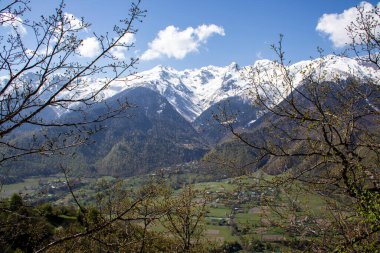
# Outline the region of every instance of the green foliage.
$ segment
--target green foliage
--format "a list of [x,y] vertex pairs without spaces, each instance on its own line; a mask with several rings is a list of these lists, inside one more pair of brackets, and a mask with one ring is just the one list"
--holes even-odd
[[11,211],[15,211],[19,209],[19,208],[23,206],[23,204],[22,197],[18,194],[14,193],[11,197],[9,201],[9,208]]
[[47,217],[51,217],[53,214],[53,208],[50,203],[45,203],[41,204],[41,205],[37,207],[37,209],[39,212],[41,216]]
[[1,205],[0,210],[0,252],[11,252],[15,251],[22,252],[32,252],[42,244],[45,243],[51,239],[53,235],[53,227],[46,218],[40,214],[40,210],[36,208],[25,206],[20,195],[15,194],[9,199],[5,199]]
[[223,245],[215,249],[211,250],[212,253],[230,253],[241,252],[242,249],[243,251],[242,245],[241,247],[240,243],[235,241],[236,242],[227,242],[223,243]]

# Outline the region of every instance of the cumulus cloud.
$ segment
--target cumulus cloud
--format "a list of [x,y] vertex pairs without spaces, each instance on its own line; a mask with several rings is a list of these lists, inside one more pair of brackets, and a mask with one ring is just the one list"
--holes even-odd
[[110,51],[113,56],[119,60],[125,60],[125,55],[128,50],[127,46],[128,46],[135,42],[135,38],[134,34],[130,33],[126,33],[119,41],[119,43]]
[[0,16],[0,24],[1,26],[13,28],[14,30],[15,31],[22,36],[28,33],[25,27],[21,18],[11,13],[1,13]]
[[84,24],[82,20],[76,17],[72,14],[68,13],[64,13],[64,17],[66,20],[71,29],[78,29],[82,28]]
[[208,25],[202,24],[204,25],[199,26],[195,29],[195,33],[198,37],[200,41],[205,42],[207,41],[208,37],[209,37],[214,34],[218,34],[222,36],[224,36],[225,35],[224,30],[222,27],[214,25],[215,24]]
[[159,32],[156,38],[151,42],[148,45],[149,48],[142,54],[141,59],[146,61],[156,59],[165,56],[169,58],[182,59],[189,53],[198,51],[198,50],[201,45],[206,43],[209,37],[215,34],[223,36],[225,35],[223,27],[222,27],[213,24],[209,25],[203,25],[196,27],[198,28],[189,27],[184,30],[181,30],[177,27],[173,26],[169,26]]
[[[97,38],[95,37],[89,37],[85,39],[84,39],[81,44],[78,48],[78,51],[82,57],[94,57],[101,53],[101,45]],[[126,33],[119,41],[110,51],[111,55],[119,60],[125,60],[125,55],[128,50],[128,46],[135,42],[135,38],[134,34],[130,33]]]
[[[359,14],[358,10],[355,6],[346,10],[339,14],[337,13],[328,14],[324,14],[319,20],[317,25],[316,30],[328,36],[328,37],[332,42],[335,47],[343,47],[352,41],[348,34],[346,29],[351,23],[355,21]],[[366,13],[375,7],[373,5],[367,2],[361,2],[358,7],[363,9]]]
[[94,57],[100,53],[101,47],[100,43],[97,39],[96,37],[91,37],[84,39],[78,49],[79,52],[81,56],[86,57]]

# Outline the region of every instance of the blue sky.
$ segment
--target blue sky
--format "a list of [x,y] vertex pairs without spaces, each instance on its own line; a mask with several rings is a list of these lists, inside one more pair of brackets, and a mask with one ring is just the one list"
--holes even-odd
[[[341,0],[273,0],[269,1],[259,0],[193,0],[189,1],[181,0],[142,0],[142,8],[147,9],[147,16],[139,26],[139,31],[134,38],[136,48],[126,55],[143,56],[138,66],[138,70],[145,70],[159,64],[171,66],[178,69],[193,68],[209,65],[225,66],[234,61],[243,66],[251,64],[256,60],[262,58],[273,59],[273,54],[269,46],[277,41],[280,33],[285,34],[284,44],[288,59],[294,62],[317,56],[317,46],[321,47],[328,53],[341,50],[343,46],[339,44],[339,33],[335,34],[335,30],[342,30],[339,20],[343,18],[343,12],[361,3],[361,1]],[[91,32],[104,33],[112,29],[113,25],[128,14],[129,1],[117,0],[66,0],[67,7],[66,11],[76,17],[85,17],[86,21],[93,23],[87,36],[91,36]],[[32,0],[32,16],[48,14],[60,1]],[[324,14],[338,14],[329,17],[319,31],[315,29]],[[366,1],[375,5],[378,1]],[[182,43],[174,40],[183,38]],[[161,30],[162,36],[157,36]]]

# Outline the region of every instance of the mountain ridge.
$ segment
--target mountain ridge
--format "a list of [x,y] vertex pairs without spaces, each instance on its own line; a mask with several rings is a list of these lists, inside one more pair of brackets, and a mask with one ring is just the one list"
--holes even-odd
[[[251,78],[252,72],[252,68],[257,69],[261,72],[260,81],[273,81],[271,74],[276,76],[278,87],[284,81],[279,64],[277,62],[269,60],[258,60],[253,65],[241,67],[235,62],[223,67],[215,66],[211,65],[194,69],[177,70],[171,67],[159,65],[149,70],[143,71],[133,76],[115,81],[110,86],[110,90],[104,93],[105,97],[109,97],[117,94],[117,91],[121,91],[133,87],[146,87],[156,91],[165,97],[184,118],[191,122],[195,121],[202,113],[215,104],[230,97],[241,97],[249,100],[254,96],[251,83],[253,81],[258,81]],[[311,60],[300,61],[290,65],[286,66],[290,73],[294,78],[294,85],[297,86],[301,84],[310,71],[317,71],[323,68],[326,73],[316,73],[316,75],[324,75],[325,81],[330,81],[338,76],[342,78],[347,78],[351,76],[357,76],[361,78],[380,80],[380,73],[369,63],[363,61],[359,58],[354,58],[332,55],[328,55],[324,57]],[[281,94],[284,97],[289,94]]]
[[[284,81],[284,77],[279,64],[274,61],[263,59],[256,61],[253,65],[241,67],[235,62],[223,67],[211,65],[199,68],[191,69],[177,70],[171,67],[159,65],[149,70],[143,71],[134,75],[111,82],[107,89],[101,92],[98,97],[99,100],[105,100],[133,87],[145,87],[155,91],[164,96],[175,109],[189,122],[194,122],[202,113],[215,104],[230,97],[241,97],[249,100],[254,98],[251,82],[276,82],[280,93],[277,103],[281,102],[280,99],[287,96],[289,91],[284,90],[281,85]],[[332,55],[310,60],[301,61],[285,66],[294,80],[294,86],[296,87],[302,83],[303,79],[313,71],[317,72],[316,75],[323,74],[326,81],[332,80],[338,76],[344,78],[355,75],[361,78],[380,80],[380,73],[369,63],[364,61],[360,58],[354,58]],[[86,77],[82,79],[86,84],[78,94],[85,96],[99,89],[104,84],[105,78]],[[58,117],[62,116],[66,112],[58,108],[53,108]],[[69,96],[69,91],[65,91],[61,96]],[[326,73],[318,73],[318,70],[323,68]],[[253,77],[252,72],[254,68],[258,73]],[[0,76],[0,80],[4,81],[6,78]],[[52,76],[52,80],[57,77]]]
[[[252,89],[252,82],[263,82],[262,88],[274,87],[276,91],[266,90],[273,97],[274,105],[281,103],[281,98],[287,97],[289,93],[284,84],[283,70],[278,63],[267,60],[256,61],[252,70],[248,67],[240,68],[235,62],[225,67],[208,66],[199,69],[178,71],[170,67],[159,66],[139,74],[142,77],[129,80],[118,80],[110,84],[109,88],[100,95],[105,103],[97,103],[86,111],[88,117],[96,118],[98,114],[104,113],[107,108],[103,104],[116,105],[119,99],[127,99],[132,106],[126,113],[135,116],[128,120],[114,118],[104,123],[106,129],[93,137],[97,144],[81,147],[75,164],[91,171],[96,171],[101,174],[126,175],[133,175],[150,171],[155,168],[200,159],[206,152],[225,140],[228,136],[222,122],[227,122],[243,131],[256,128],[263,119],[266,111],[252,105],[255,95]],[[336,76],[343,78],[354,76],[365,79],[380,80],[380,72],[357,59],[329,56],[318,60],[302,61],[286,67],[295,88],[303,84],[304,76],[322,73],[314,72],[319,65],[328,70],[322,74],[328,79],[335,80]],[[31,162],[44,173],[48,173],[55,166],[55,162],[48,163],[46,159],[28,159],[24,164],[15,164],[15,166],[26,168],[31,167]],[[81,116],[71,111],[59,114],[58,121]],[[96,89],[100,79],[93,78],[84,80],[92,89]],[[378,104],[373,101],[365,102],[378,111]],[[257,70],[249,73],[251,80],[244,79],[244,73]],[[59,85],[59,81],[64,81],[62,77],[57,77],[55,84]],[[20,141],[27,143],[28,139],[20,136]],[[219,123],[213,118],[220,113]],[[222,118],[225,111],[229,118]],[[85,94],[91,90],[83,90]],[[34,134],[30,131],[29,138]]]

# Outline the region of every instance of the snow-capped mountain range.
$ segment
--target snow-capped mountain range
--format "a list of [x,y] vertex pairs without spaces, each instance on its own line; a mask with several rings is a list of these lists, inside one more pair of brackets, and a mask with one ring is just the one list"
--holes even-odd
[[[270,83],[271,87],[268,86],[268,90],[276,86],[276,91],[271,91],[275,101],[280,102],[281,98],[289,92],[289,84],[284,79],[284,70],[275,62],[267,60],[259,60],[252,66],[240,67],[234,62],[229,65],[224,67],[208,66],[197,69],[186,69],[181,71],[170,67],[157,66],[150,70],[138,73],[137,75],[123,80],[117,80],[110,85],[109,89],[104,92],[104,98],[109,98],[124,90],[134,87],[145,87],[153,90],[163,95],[184,118],[191,122],[195,120],[200,114],[214,104],[229,97],[241,97],[246,98],[254,95],[255,90],[252,87],[252,80],[263,83],[265,85]],[[350,76],[355,76],[364,79],[370,79],[376,81],[380,80],[380,71],[374,66],[358,59],[330,55],[323,58],[319,58],[314,60],[303,61],[287,66],[288,73],[292,78],[292,85],[296,87],[301,84],[306,77],[313,75],[326,81],[335,81],[337,78],[344,79]]]
[[[103,131],[96,132],[91,138],[98,144],[79,146],[75,164],[83,164],[84,169],[106,175],[128,176],[146,173],[159,168],[201,159],[208,152],[215,147],[229,150],[228,146],[220,146],[229,140],[229,133],[220,123],[230,122],[235,129],[253,131],[260,138],[268,138],[263,130],[270,114],[264,114],[262,110],[247,103],[259,92],[265,92],[275,105],[288,95],[292,88],[299,86],[303,89],[303,80],[310,78],[319,81],[337,81],[349,77],[362,78],[365,85],[369,79],[379,85],[380,73],[377,67],[358,59],[334,56],[327,56],[323,58],[300,62],[284,67],[275,62],[267,60],[259,60],[253,66],[241,67],[234,63],[224,67],[210,66],[194,69],[178,70],[168,67],[159,66],[126,78],[114,81],[98,96],[106,101],[108,106],[119,106],[118,101],[127,98],[131,104],[138,105],[128,111],[134,116],[132,121],[129,117],[119,117],[111,118],[104,123]],[[11,165],[29,176],[31,171],[36,174],[57,171],[57,163],[54,156],[48,161],[38,156],[31,163],[29,159]],[[81,90],[74,92],[67,89],[59,96],[77,99],[89,97],[106,83],[106,79],[92,77],[78,80]],[[84,116],[76,110],[69,110],[65,107],[55,106],[37,116],[48,122],[62,119],[69,120]],[[63,75],[52,75],[34,101],[49,99],[52,93],[68,81]],[[31,72],[20,78],[20,83],[14,83],[12,92],[19,97],[23,91],[30,92],[29,87],[37,87],[41,82],[41,77]],[[85,107],[88,119],[96,118],[104,111],[101,103],[91,108]],[[27,126],[19,140],[23,143],[30,143],[29,138],[36,135],[35,128]],[[233,116],[216,121],[214,117],[220,108],[224,109]],[[377,112],[379,108],[378,101],[365,100]],[[49,129],[52,134],[61,135],[59,128]],[[253,83],[259,84],[259,89],[253,89]],[[6,78],[0,78],[0,82],[6,82]],[[72,103],[73,109],[78,109]]]
[[170,67],[161,66],[157,66],[150,70],[139,73],[135,76],[113,82],[108,90],[104,92],[104,98],[110,97],[126,89],[134,87],[145,87],[153,90],[164,96],[187,121],[192,121],[213,104],[225,98],[235,96],[242,96],[248,87],[247,83],[241,77],[242,72],[236,63],[233,63],[228,66],[224,67],[209,66],[198,69],[188,69],[180,71]]
[[[353,75],[363,79],[369,79],[379,82],[380,78],[380,71],[374,66],[357,58],[351,58],[331,55],[321,58],[299,62],[287,66],[285,71],[278,63],[268,60],[258,60],[252,66],[240,67],[234,62],[224,67],[208,66],[197,69],[178,70],[160,65],[132,76],[112,82],[100,95],[104,99],[110,98],[125,90],[135,87],[145,87],[157,92],[166,98],[173,107],[188,121],[192,122],[203,112],[216,103],[230,97],[237,97],[248,98],[255,95],[256,90],[252,89],[252,82],[261,83],[261,89],[271,96],[275,104],[281,102],[282,98],[290,92],[290,86],[296,87],[302,83],[305,78],[312,76],[327,81],[333,81],[338,78],[343,79]],[[77,95],[85,97],[97,90],[104,84],[105,79],[99,78],[84,78],[87,84]],[[58,115],[64,114],[61,108],[55,108]],[[61,96],[72,96],[69,91],[65,91]],[[285,77],[286,72],[291,79],[291,84]],[[7,78],[1,77],[0,82]]]

